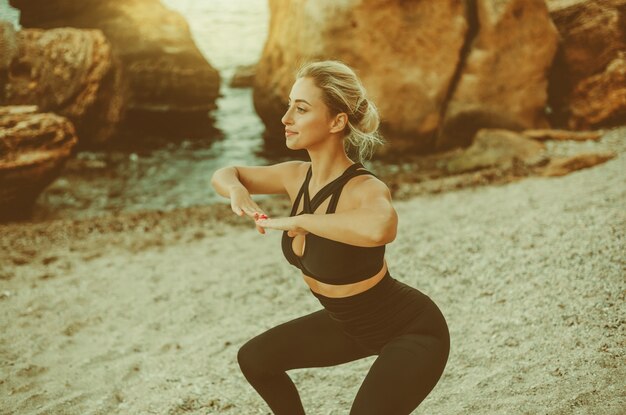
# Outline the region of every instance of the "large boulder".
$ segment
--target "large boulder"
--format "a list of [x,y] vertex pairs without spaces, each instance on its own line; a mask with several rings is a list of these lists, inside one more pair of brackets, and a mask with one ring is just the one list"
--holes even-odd
[[25,27],[51,28],[64,26],[101,29],[112,44],[114,51],[121,59],[130,87],[129,110],[144,113],[177,113],[184,114],[195,113],[204,115],[215,107],[215,101],[219,94],[219,74],[202,55],[193,41],[187,22],[180,14],[167,8],[158,0],[130,0],[126,1],[108,0],[50,0],[46,1],[10,0],[10,4],[21,11],[20,24]]
[[254,87],[254,103],[257,111],[267,127],[266,141],[276,147],[283,147],[283,127],[280,121],[285,109],[295,70],[304,61],[316,59],[340,59],[356,70],[381,113],[383,131],[396,142],[404,141],[415,147],[429,146],[440,121],[440,115],[457,66],[468,28],[464,0],[415,1],[393,0],[318,0],[314,2],[306,0],[270,0],[271,19],[268,38],[257,68]]
[[477,131],[482,128],[505,128],[515,130],[548,127],[545,112],[547,100],[547,74],[557,49],[558,33],[550,18],[545,2],[541,0],[508,0],[504,1],[478,0],[476,4],[476,26],[478,30],[469,47],[469,52],[460,70],[460,76],[446,108],[441,133],[437,139],[437,147],[441,149],[469,145]]
[[0,105],[37,105],[42,112],[54,112],[70,119],[76,128],[82,144],[102,143],[110,138],[122,117],[125,96],[121,72],[111,53],[111,47],[100,30],[83,30],[66,28],[49,30],[31,29],[19,31],[16,35],[9,30],[0,31],[3,44],[16,45],[6,50],[0,50],[0,61],[9,63],[5,72],[5,82],[0,101]]
[[472,144],[447,162],[446,166],[447,172],[455,174],[473,171],[491,167],[496,167],[504,170],[509,169],[517,162],[527,166],[534,166],[542,163],[546,160],[544,144],[513,131],[496,129],[481,129],[477,133]]
[[23,218],[28,215],[34,202],[43,189],[51,183],[59,174],[66,161],[70,156],[77,140],[73,126],[68,119],[52,113],[36,113],[36,107],[0,107],[0,220]]
[[609,63],[603,72],[589,77],[578,83],[571,93],[569,107],[571,114],[569,126],[576,129],[585,129],[600,126],[623,125],[626,121],[626,51],[620,51],[615,59]]
[[626,82],[624,82],[626,68],[624,58],[626,51],[626,0],[598,0],[551,4],[550,14],[561,36],[560,48],[550,75],[550,104],[553,110],[553,123],[562,127],[577,129],[586,129],[622,123],[626,112]]
[[0,102],[4,101],[5,91],[4,85],[6,85],[9,67],[17,52],[17,39],[16,32],[12,24],[6,21],[0,21]]

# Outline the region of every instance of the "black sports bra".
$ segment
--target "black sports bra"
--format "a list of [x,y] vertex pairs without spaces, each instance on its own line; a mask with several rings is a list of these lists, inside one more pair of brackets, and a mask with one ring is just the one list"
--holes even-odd
[[[310,233],[305,236],[305,249],[301,258],[294,253],[292,246],[293,237],[289,237],[286,231],[282,235],[281,245],[283,253],[288,262],[298,268],[305,274],[321,282],[336,285],[350,284],[367,279],[375,275],[382,269],[384,262],[385,245],[373,247],[360,247],[332,240]],[[302,198],[304,195],[304,206],[303,211],[297,214],[313,213],[322,202],[332,195],[326,214],[334,213],[343,187],[351,178],[366,174],[374,174],[364,169],[362,163],[354,163],[342,175],[325,186],[310,201],[308,189],[313,170],[310,167],[293,205],[290,216],[294,216]]]

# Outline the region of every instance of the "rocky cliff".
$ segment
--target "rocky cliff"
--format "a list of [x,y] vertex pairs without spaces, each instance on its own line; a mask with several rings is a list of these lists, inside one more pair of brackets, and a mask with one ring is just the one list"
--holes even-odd
[[266,140],[269,146],[280,148],[283,144],[281,119],[296,69],[305,61],[338,58],[354,68],[381,112],[383,133],[396,151],[408,149],[428,152],[470,144],[476,132],[482,128],[502,128],[516,130],[554,126],[581,129],[593,128],[620,123],[626,110],[624,27],[626,0],[571,1],[555,0],[470,0],[414,1],[390,0],[319,0],[313,3],[305,0],[270,0],[271,18],[269,35],[256,73],[254,100],[257,111],[267,126]]
[[126,1],[104,0],[52,0],[36,2],[25,0],[11,0],[10,4],[21,11],[20,24],[27,28],[47,28],[64,27],[100,29],[111,43],[115,53],[121,60],[130,88],[128,107],[131,111],[162,113],[170,112],[185,113],[205,113],[215,107],[215,101],[218,96],[220,79],[218,72],[203,57],[192,39],[188,25],[181,15],[165,7],[157,0],[130,0]]

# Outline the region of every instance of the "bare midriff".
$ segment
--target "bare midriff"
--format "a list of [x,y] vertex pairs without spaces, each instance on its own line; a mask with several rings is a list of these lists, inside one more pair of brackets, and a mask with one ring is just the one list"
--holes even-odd
[[365,280],[350,284],[335,285],[331,284],[323,283],[307,275],[303,274],[303,279],[312,291],[323,296],[333,298],[340,298],[352,296],[363,292],[373,287],[384,277],[387,272],[387,266],[385,260],[382,269],[375,275]]

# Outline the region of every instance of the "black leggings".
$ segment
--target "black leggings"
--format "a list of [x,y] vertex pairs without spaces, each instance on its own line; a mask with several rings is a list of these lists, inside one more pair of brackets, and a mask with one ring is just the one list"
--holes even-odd
[[316,295],[325,308],[275,327],[250,340],[239,349],[238,360],[244,376],[262,397],[276,415],[290,415],[305,414],[296,388],[286,372],[290,369],[333,366],[374,355],[378,356],[361,385],[349,414],[383,414],[387,415],[408,414],[418,406],[433,388],[443,372],[449,354],[449,336],[445,319],[435,304],[424,294],[392,278],[387,274],[374,288],[355,296],[335,299]]

